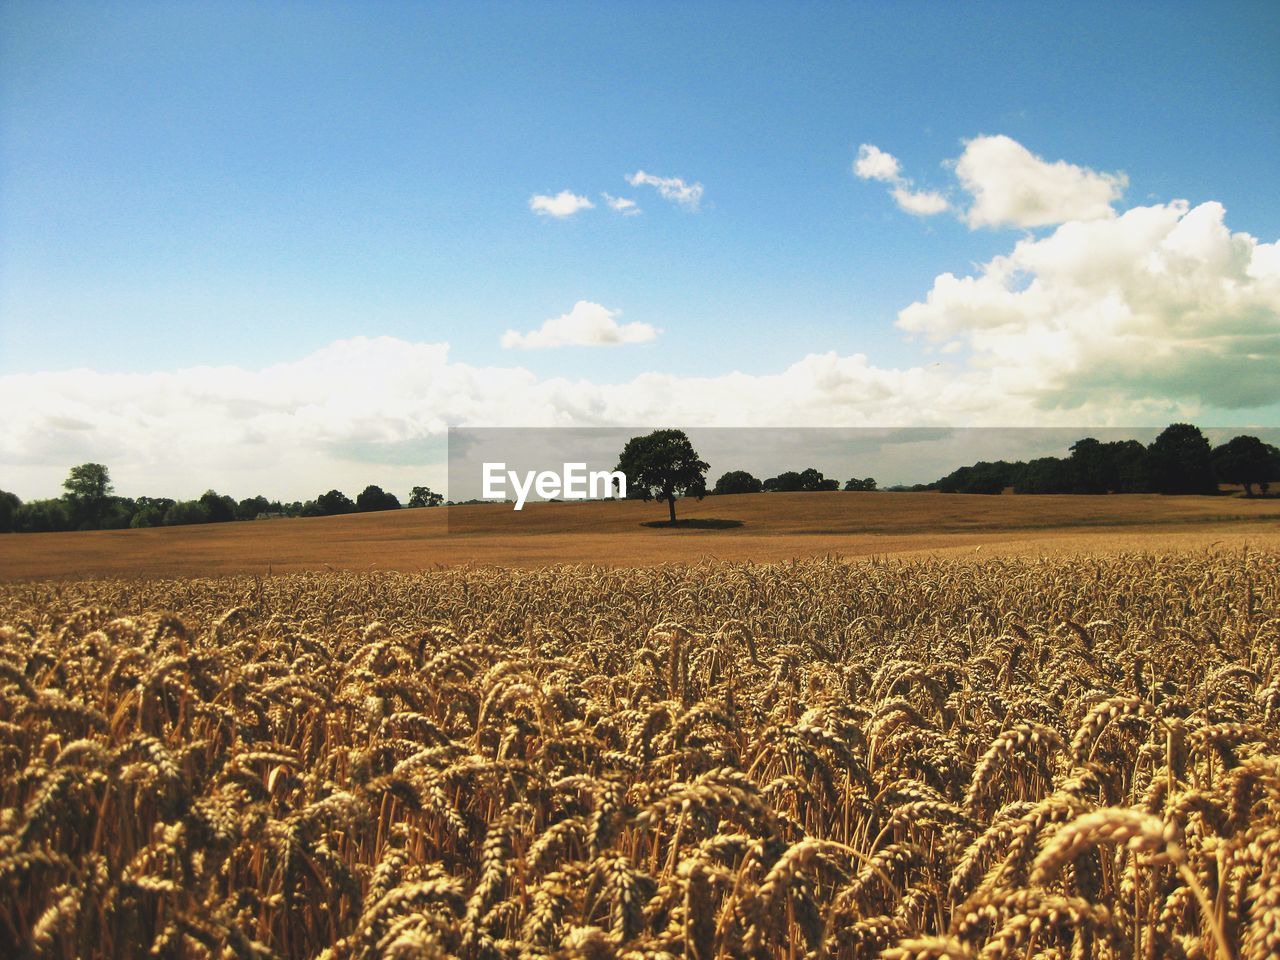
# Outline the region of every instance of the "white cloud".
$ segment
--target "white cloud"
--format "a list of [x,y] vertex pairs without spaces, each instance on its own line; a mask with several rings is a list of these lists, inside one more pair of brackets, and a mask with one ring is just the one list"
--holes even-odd
[[640,170],[626,177],[627,182],[632,186],[650,185],[656,188],[662,197],[691,210],[699,209],[704,190],[702,183],[689,183],[678,177],[659,177]]
[[606,192],[602,192],[601,196],[604,198],[607,206],[618,212],[628,216],[640,214],[642,212],[635,201],[631,199],[619,197],[615,197]]
[[616,319],[621,313],[589,301],[577,301],[569,313],[545,321],[540,328],[525,334],[510,329],[502,336],[501,345],[505,348],[535,349],[565,346],[607,346],[650,342],[656,338],[658,331],[651,325],[640,322],[619,324]]
[[941,193],[934,191],[913,191],[906,187],[898,186],[891,189],[891,195],[900,208],[906,212],[916,215],[925,216],[935,215],[943,212],[948,209],[949,203]]
[[959,278],[949,273],[939,275],[925,299],[900,311],[898,326],[942,344],[963,340],[976,364],[990,372],[996,393],[1023,399],[1040,409],[1135,410],[1156,401],[1246,410],[1277,402],[1275,370],[1280,369],[1280,246],[1226,228],[1224,207],[1212,201],[1191,207],[1182,201],[1131,209],[1116,218],[1066,222],[1044,238],[1023,238],[1009,254],[994,258],[975,275]]
[[962,187],[974,198],[965,218],[972,228],[1004,226],[1036,227],[1076,220],[1107,219],[1116,214],[1110,205],[1121,197],[1128,181],[1124,174],[1101,173],[1063,161],[1048,163],[1006,135],[977,137],[966,142],[965,151],[954,166]]
[[941,213],[949,209],[949,203],[944,195],[937,191],[915,190],[913,181],[901,175],[901,165],[897,158],[871,144],[861,144],[852,171],[861,179],[882,181],[891,185],[890,194],[900,209],[917,216],[929,216]]
[[861,144],[853,168],[856,176],[863,179],[873,179],[896,184],[901,181],[900,164],[896,157],[871,144]]
[[587,197],[574,194],[568,190],[563,190],[554,196],[546,195],[533,195],[529,202],[529,208],[537,214],[559,218],[567,218],[584,209],[593,209],[594,205]]

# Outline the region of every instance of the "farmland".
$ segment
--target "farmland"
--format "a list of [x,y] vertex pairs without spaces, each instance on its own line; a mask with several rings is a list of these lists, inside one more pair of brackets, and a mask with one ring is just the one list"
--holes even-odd
[[416,570],[472,564],[535,567],[558,563],[587,563],[614,566],[696,561],[705,557],[765,561],[834,554],[848,556],[943,550],[998,552],[1071,551],[1128,544],[1206,545],[1219,540],[1280,544],[1280,500],[1132,495],[1103,497],[1052,496],[1016,497],[879,493],[806,493],[726,496],[679,502],[679,518],[741,524],[724,528],[655,529],[641,524],[665,518],[664,506],[644,502],[533,503],[518,513],[501,504],[395,511],[350,516],[146,529],[0,537],[0,579],[261,574],[308,570]]
[[534,504],[518,515],[500,505],[152,530],[6,537],[0,599],[0,952],[3,956],[373,958],[937,958],[1265,958],[1280,950],[1280,570],[1275,500],[803,494],[713,498],[680,506],[691,528],[642,527],[666,511],[640,503]]
[[60,956],[756,958],[1273,957],[1280,942],[1280,555],[1221,545],[1211,549],[1042,557],[809,560],[777,565],[717,562],[632,569],[552,567],[9,584],[0,596],[0,953]]

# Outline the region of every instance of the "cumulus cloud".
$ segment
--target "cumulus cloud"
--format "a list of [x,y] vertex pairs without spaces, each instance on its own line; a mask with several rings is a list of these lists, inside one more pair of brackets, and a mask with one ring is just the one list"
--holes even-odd
[[1101,173],[1063,161],[1047,162],[1013,139],[1001,135],[977,137],[967,142],[962,156],[956,161],[955,170],[961,185],[973,198],[965,217],[971,228],[1003,226],[1035,227],[1081,220],[1108,219],[1116,214],[1111,204],[1121,197],[1128,181],[1123,173]]
[[941,193],[934,191],[914,191],[904,186],[896,186],[891,191],[891,195],[900,208],[909,213],[920,216],[927,216],[939,214],[948,209],[949,203]]
[[861,144],[854,165],[854,174],[860,178],[877,180],[896,184],[901,179],[900,164],[896,157],[870,144]]
[[530,198],[529,205],[530,209],[537,214],[561,219],[569,217],[584,209],[591,209],[595,206],[587,197],[574,194],[568,190],[564,190],[553,196],[536,194]]
[[936,191],[914,189],[913,181],[901,175],[901,164],[896,157],[870,144],[862,144],[853,165],[853,173],[861,179],[882,181],[891,185],[890,194],[900,209],[917,216],[929,216],[941,213],[949,209],[949,203],[944,195]]
[[939,275],[924,300],[900,311],[898,326],[939,343],[962,343],[991,376],[997,393],[1023,398],[1038,408],[1133,410],[1136,404],[1171,401],[1229,409],[1247,409],[1277,402],[1275,370],[1280,369],[1280,246],[1226,228],[1224,207],[1213,201],[1195,206],[1181,200],[1130,209],[1116,218],[1068,221],[1043,238],[1026,238],[970,276]]
[[659,177],[639,170],[625,178],[631,186],[653,185],[663,198],[694,211],[699,209],[704,190],[703,185],[697,182],[690,184],[678,177]]
[[631,199],[613,196],[606,192],[602,192],[601,196],[605,199],[606,205],[615,211],[627,216],[636,215],[642,212],[635,201]]
[[609,346],[650,342],[656,338],[658,331],[651,325],[640,322],[619,324],[616,319],[621,313],[589,301],[577,301],[569,313],[547,320],[537,329],[523,334],[509,329],[500,340],[504,348],[534,349],[567,346]]

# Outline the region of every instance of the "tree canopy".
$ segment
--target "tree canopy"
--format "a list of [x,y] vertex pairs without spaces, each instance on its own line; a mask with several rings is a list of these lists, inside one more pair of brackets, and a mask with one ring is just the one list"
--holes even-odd
[[752,493],[762,492],[762,481],[745,470],[733,470],[722,474],[716,483],[712,492],[717,495]]
[[387,492],[377,485],[368,485],[357,497],[355,504],[357,512],[372,512],[401,509],[401,505],[397,497],[393,494]]
[[339,490],[333,489],[316,498],[315,503],[322,515],[341,515],[355,512],[357,505]]
[[663,429],[628,440],[620,456],[616,468],[627,476],[627,497],[648,500],[655,499],[668,502],[671,522],[676,521],[675,502],[677,496],[693,496],[701,500],[706,494],[705,474],[709,465],[700,459],[686,434],[677,429]]
[[411,508],[438,507],[443,501],[443,496],[433,491],[427,486],[413,486],[407,506]]
[[72,517],[72,522],[78,526],[96,526],[106,513],[113,488],[107,467],[98,463],[85,463],[71,468],[68,478],[63,482],[64,496]]
[[1241,435],[1213,449],[1211,455],[1213,470],[1222,482],[1242,484],[1248,497],[1253,495],[1252,487],[1256,484],[1264,495],[1268,492],[1270,483],[1280,479],[1280,450],[1252,435]]
[[1191,424],[1177,423],[1169,426],[1160,434],[1148,449],[1151,477],[1157,492],[1168,494],[1203,494],[1216,492],[1217,486],[1213,471],[1210,444],[1199,429]]

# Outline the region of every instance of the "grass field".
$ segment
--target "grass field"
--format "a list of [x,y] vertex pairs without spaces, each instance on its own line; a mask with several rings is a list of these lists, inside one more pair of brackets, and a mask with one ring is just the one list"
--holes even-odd
[[217,575],[335,569],[408,571],[469,564],[534,567],[557,563],[643,565],[705,558],[768,561],[823,555],[857,556],[927,551],[1058,552],[1145,545],[1190,546],[1222,541],[1280,544],[1280,500],[1157,496],[1037,497],[871,493],[807,493],[716,497],[679,503],[679,518],[740,522],[726,529],[665,529],[642,526],[666,517],[665,506],[643,502],[536,503],[518,513],[504,505],[477,505],[322,518],[135,530],[0,536],[0,579]]

